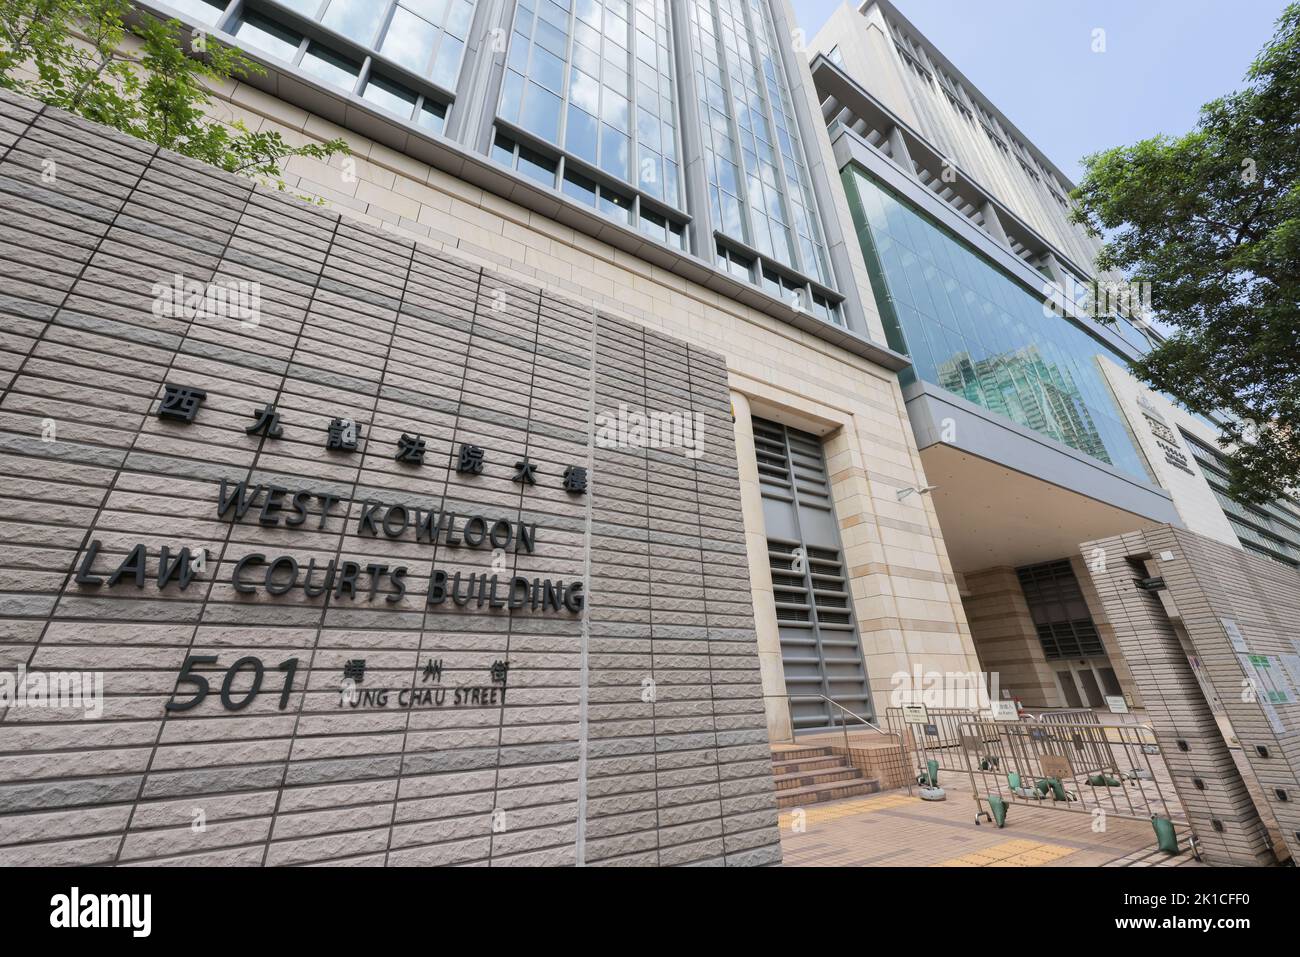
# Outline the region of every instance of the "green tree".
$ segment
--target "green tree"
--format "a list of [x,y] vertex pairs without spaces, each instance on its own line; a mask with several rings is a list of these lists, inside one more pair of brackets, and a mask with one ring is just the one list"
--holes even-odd
[[[230,172],[244,174],[284,190],[281,165],[294,155],[325,159],[348,150],[344,139],[293,147],[275,131],[253,132],[240,120],[227,125],[209,116],[210,84],[262,73],[263,69],[240,52],[197,34],[186,44],[187,29],[177,21],[141,17],[126,21],[131,5],[125,0],[1,0],[0,5],[0,85]],[[127,46],[128,35],[138,41]]]
[[1099,271],[1121,273],[1133,281],[1150,283],[1154,313],[1169,331],[1168,338],[1133,366],[1136,375],[1198,413],[1227,419],[1225,434],[1234,494],[1259,503],[1300,486],[1300,3],[1291,3],[1277,21],[1276,31],[1248,71],[1243,89],[1202,106],[1196,129],[1178,138],[1162,135],[1086,157],[1084,180],[1074,193],[1076,219],[1107,239],[1097,265]]

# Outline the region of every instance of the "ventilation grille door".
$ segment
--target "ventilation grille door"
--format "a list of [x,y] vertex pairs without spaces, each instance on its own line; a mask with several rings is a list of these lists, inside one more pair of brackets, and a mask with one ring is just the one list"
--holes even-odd
[[789,702],[795,731],[839,726],[844,716],[821,696],[827,697],[866,719],[873,718],[861,648],[853,618],[847,582],[838,550],[806,546],[792,541],[769,539],[769,554],[787,694],[793,696]]
[[854,620],[821,438],[770,420],[752,419],[768,539],[787,694],[797,696],[789,702],[796,731],[838,726],[845,717],[827,698],[868,720],[873,716],[860,641]]
[[793,485],[784,427],[756,418],[752,421],[761,491],[765,497],[793,503]]
[[756,418],[753,423],[758,468],[762,493],[765,497],[827,512],[831,511],[830,489],[820,439],[814,435]]
[[798,505],[802,508],[814,508],[827,511],[831,509],[830,490],[820,440],[816,436],[791,429],[786,429],[790,466],[796,489]]

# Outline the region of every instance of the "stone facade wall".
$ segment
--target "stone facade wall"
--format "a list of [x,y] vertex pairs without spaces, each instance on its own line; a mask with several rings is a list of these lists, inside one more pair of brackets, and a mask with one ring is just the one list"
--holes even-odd
[[[1129,697],[1129,705],[1133,708],[1142,708],[1143,704],[1140,690],[1134,680],[1127,661],[1116,637],[1115,627],[1108,619],[1105,606],[1096,590],[1083,555],[1076,555],[1071,558],[1071,565],[1106,653],[1109,666],[1113,669],[1122,693]],[[1102,692],[1104,696],[1107,690],[1103,687]]]
[[1003,566],[963,575],[967,592],[964,602],[982,669],[998,675],[999,691],[1008,691],[1028,708],[1055,708],[1065,706],[1046,660],[1015,569]]
[[[103,673],[103,715],[23,704],[0,712],[0,863],[359,864],[772,863],[780,858],[728,405],[728,369],[719,355],[426,245],[374,230],[10,95],[0,96],[0,256],[6,278],[0,305],[0,671]],[[416,529],[366,528],[366,501],[536,525],[535,551],[420,540]],[[425,601],[435,569],[460,573],[584,582],[582,609],[494,610],[487,590],[465,606]],[[599,415],[622,403],[688,412],[702,429],[703,454],[596,443]],[[157,292],[178,274],[202,282],[259,281],[258,320],[159,313]],[[248,554],[292,555],[301,566],[357,563],[356,592],[268,594],[260,564],[235,565]],[[218,515],[222,481],[289,488],[281,507]],[[162,547],[207,555],[187,587],[157,585]],[[192,423],[158,417],[165,384],[202,388],[207,395]],[[193,669],[212,689],[192,710],[166,710],[196,693],[178,677],[191,656],[218,657]],[[401,704],[396,694],[440,686],[468,692],[466,704]],[[334,418],[356,422],[357,451],[326,450],[327,429]],[[143,587],[110,577],[139,543],[148,555]],[[281,416],[279,437],[245,432],[269,402]],[[426,441],[423,465],[395,460],[403,434]],[[484,449],[483,474],[457,473],[461,445]],[[589,469],[589,493],[565,491],[561,476],[570,465]],[[245,705],[257,666],[226,670],[251,657],[266,668],[260,692]],[[305,522],[291,526],[297,488],[338,499],[305,498]],[[522,458],[538,466],[536,485],[512,480]]]
[[[1028,708],[1064,708],[1068,704],[1061,695],[1054,673],[1057,668],[1065,669],[1069,662],[1047,661],[1015,568],[1002,566],[963,575],[966,588],[964,602],[983,670],[999,673],[999,689],[1008,691]],[[1133,707],[1141,707],[1141,697],[1106,614],[1105,606],[1097,595],[1084,560],[1078,555],[1070,557],[1071,564],[1106,652],[1107,661],[1091,660],[1094,665],[1108,664],[1114,671],[1122,691],[1131,696]]]
[[[1169,492],[1182,524],[1191,531],[1217,540],[1235,548],[1240,548],[1240,542],[1215,493],[1179,432],[1185,432],[1199,439],[1211,448],[1218,448],[1218,435],[1201,420],[1179,408],[1162,395],[1148,388],[1127,371],[1106,357],[1101,357],[1099,365],[1108,382],[1133,436],[1155,478],[1157,484]],[[1172,431],[1173,443],[1167,443],[1158,435],[1151,416]],[[1182,461],[1176,465],[1170,456],[1182,456]]]

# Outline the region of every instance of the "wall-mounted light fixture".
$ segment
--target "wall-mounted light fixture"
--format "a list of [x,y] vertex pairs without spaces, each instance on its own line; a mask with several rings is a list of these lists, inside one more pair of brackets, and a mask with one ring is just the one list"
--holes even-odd
[[930,485],[919,488],[915,487],[908,487],[897,489],[896,496],[900,502],[904,500],[909,496],[913,494],[923,495],[931,492],[940,486],[935,485]]

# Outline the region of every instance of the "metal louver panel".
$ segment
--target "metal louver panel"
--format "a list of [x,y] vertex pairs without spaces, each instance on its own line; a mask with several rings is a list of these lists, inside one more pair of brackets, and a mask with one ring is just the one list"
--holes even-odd
[[[753,421],[761,488],[769,527],[768,546],[787,694],[794,696],[790,703],[795,731],[838,726],[842,716],[823,696],[868,719],[873,716],[862,653],[837,535],[829,483],[820,438],[761,418]],[[777,529],[795,537],[772,533]]]
[[827,511],[831,510],[830,488],[819,438],[811,434],[759,419],[753,419],[753,427],[761,489],[765,497],[793,503],[797,500],[798,506],[815,508]]
[[[873,717],[861,649],[851,610],[847,583],[838,551],[804,546],[796,542],[769,539],[769,553],[787,693],[793,695],[825,696],[865,718]],[[840,717],[836,709],[820,697],[791,700],[791,716],[797,731],[838,725]]]
[[787,429],[790,461],[796,487],[799,506],[831,510],[831,501],[829,484],[819,439],[809,434]]
[[752,419],[758,469],[762,494],[766,497],[789,502],[793,502],[789,457],[787,451],[783,427],[758,419]]

